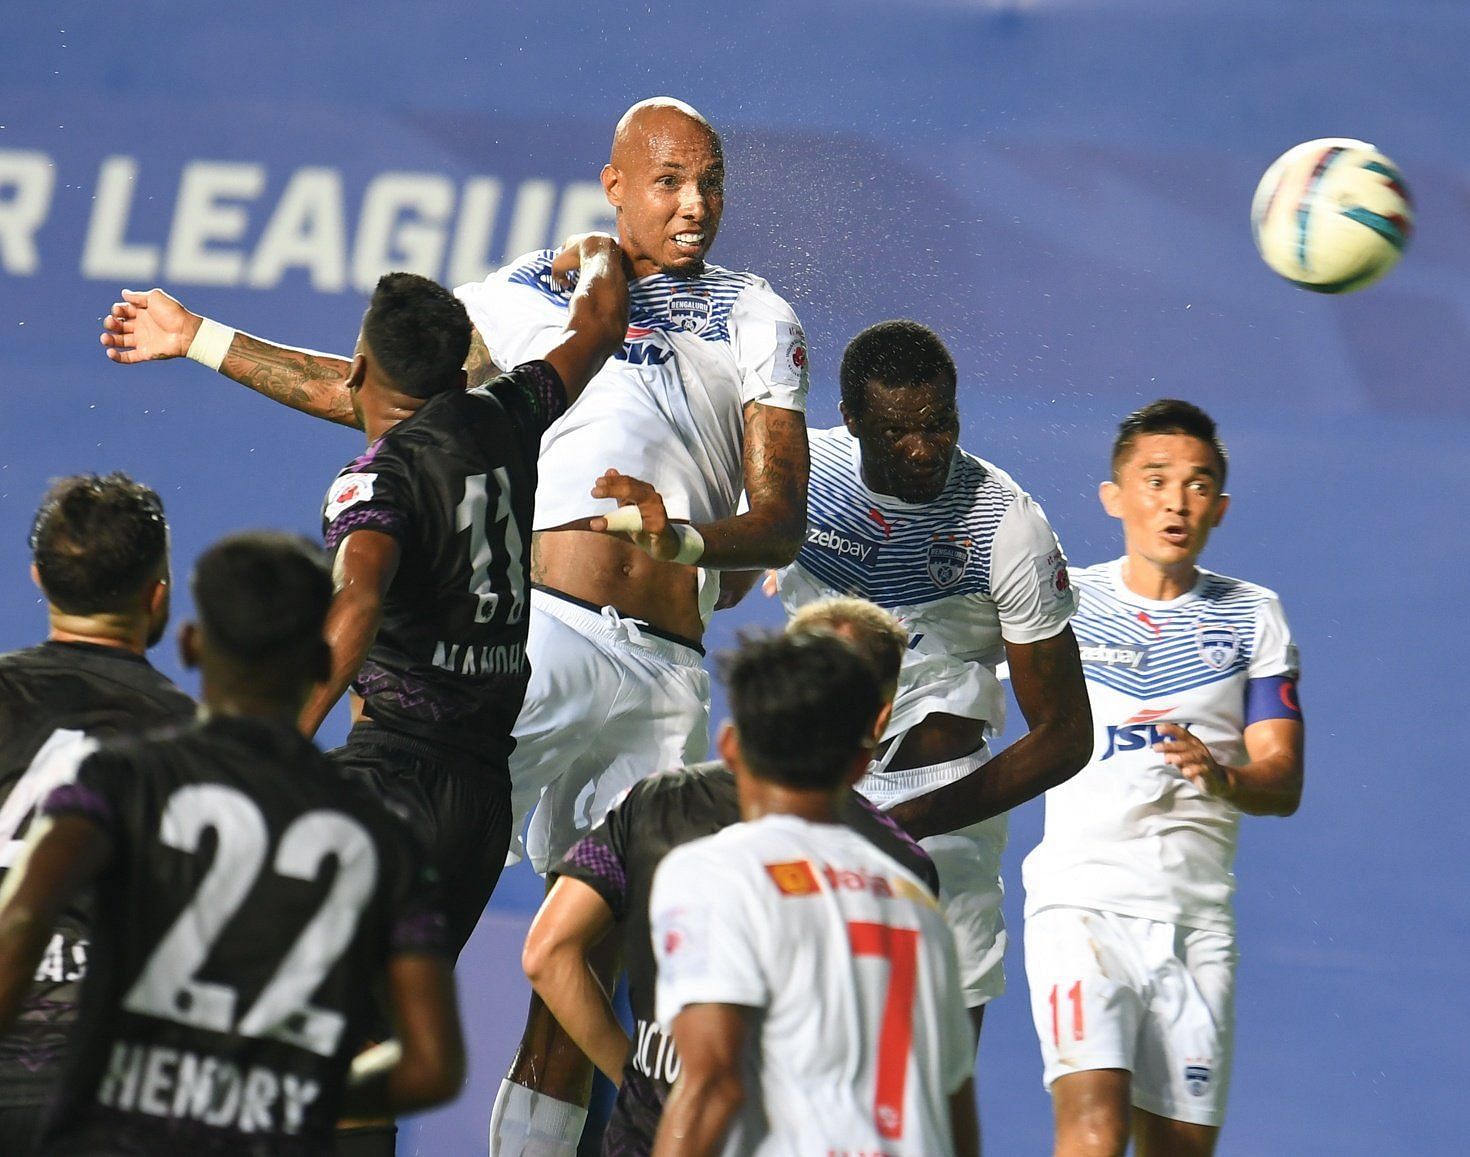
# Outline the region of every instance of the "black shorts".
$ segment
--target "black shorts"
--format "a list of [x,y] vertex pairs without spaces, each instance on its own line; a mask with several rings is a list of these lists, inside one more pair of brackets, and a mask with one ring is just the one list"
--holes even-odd
[[400,804],[441,877],[443,903],[455,957],[469,939],[504,867],[511,831],[510,777],[505,760],[484,761],[459,750],[404,736],[369,723],[354,726],[345,745],[328,753],[339,765],[370,784],[379,794]]

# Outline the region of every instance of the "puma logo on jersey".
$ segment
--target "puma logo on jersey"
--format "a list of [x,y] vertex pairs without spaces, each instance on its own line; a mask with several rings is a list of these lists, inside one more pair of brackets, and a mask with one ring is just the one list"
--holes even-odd
[[877,525],[883,532],[885,539],[891,538],[894,526],[877,507],[873,506],[867,511],[867,517]]
[[875,562],[881,550],[880,544],[852,536],[847,536],[837,530],[809,525],[806,540],[808,545],[839,556],[853,558],[866,565]]

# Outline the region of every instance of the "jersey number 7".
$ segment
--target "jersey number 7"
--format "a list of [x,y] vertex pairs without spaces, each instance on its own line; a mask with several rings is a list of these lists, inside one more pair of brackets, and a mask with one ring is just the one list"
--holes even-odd
[[903,1132],[906,1079],[913,1034],[912,1022],[917,968],[918,930],[866,922],[850,922],[848,926],[850,945],[854,956],[877,956],[888,961],[890,973],[879,1038],[874,1117],[880,1136],[889,1140],[901,1139]]

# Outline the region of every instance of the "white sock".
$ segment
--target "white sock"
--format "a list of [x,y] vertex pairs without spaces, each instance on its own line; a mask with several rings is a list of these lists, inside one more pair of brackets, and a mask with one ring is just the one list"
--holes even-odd
[[586,1108],[556,1099],[506,1079],[501,1082],[493,1107],[489,1135],[489,1157],[574,1157],[587,1116]]

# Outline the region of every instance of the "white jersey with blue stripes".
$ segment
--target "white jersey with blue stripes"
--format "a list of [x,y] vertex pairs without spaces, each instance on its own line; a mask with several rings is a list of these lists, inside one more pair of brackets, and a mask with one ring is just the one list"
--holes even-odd
[[859,442],[842,426],[809,434],[812,458],[806,540],[796,561],[780,573],[780,595],[788,611],[833,594],[865,597],[894,614],[909,633],[910,641],[888,736],[897,736],[936,711],[986,721],[994,733],[1004,726],[1005,695],[994,670],[1005,657],[1004,642],[1031,643],[1053,637],[1065,628],[1076,606],[1062,550],[1040,506],[1001,469],[957,448],[943,492],[932,501],[915,505],[871,490],[863,481]]
[[1205,743],[1219,763],[1238,766],[1246,762],[1247,691],[1250,680],[1298,675],[1298,656],[1277,595],[1262,586],[1202,570],[1193,589],[1169,602],[1147,599],[1129,591],[1122,578],[1122,559],[1074,572],[1081,602],[1073,624],[1079,643],[1094,722],[1094,758],[1079,774],[1046,794],[1045,836],[1023,863],[1027,914],[1055,904],[1094,908],[1191,927],[1233,932],[1234,858],[1240,813],[1232,804],[1204,792],[1152,749],[1164,722],[1185,727]]
[[[808,378],[805,338],[793,309],[758,276],[707,265],[699,277],[646,276],[630,285],[630,321],[623,349],[607,362],[564,416],[550,426],[542,439],[534,526],[538,531],[613,510],[615,501],[590,497],[591,484],[609,467],[651,483],[661,494],[671,518],[704,523],[733,516],[743,489],[743,409],[751,401],[798,411],[804,409]],[[506,369],[543,356],[562,340],[571,291],[551,284],[552,249],[520,257],[484,280],[456,288],[497,367]]]

